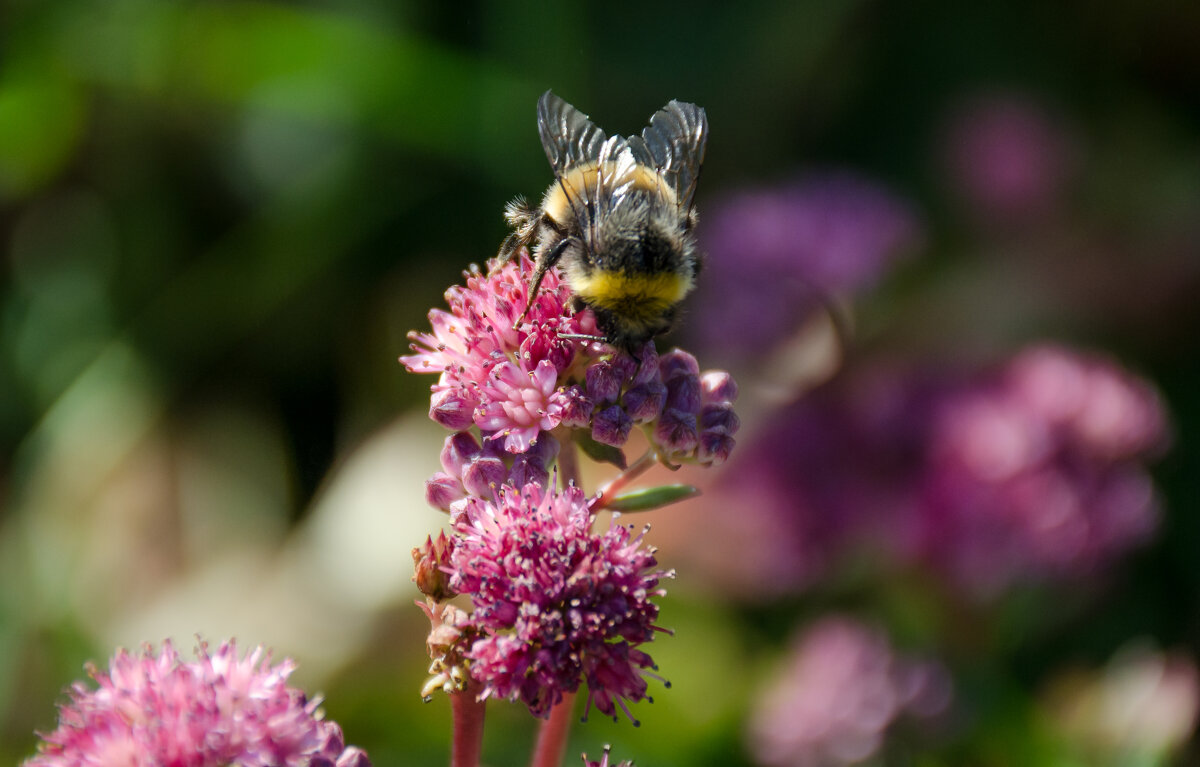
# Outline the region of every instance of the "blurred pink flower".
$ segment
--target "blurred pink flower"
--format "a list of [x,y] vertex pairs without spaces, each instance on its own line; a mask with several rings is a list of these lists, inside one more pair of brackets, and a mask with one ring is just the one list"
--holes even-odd
[[750,719],[749,745],[758,763],[772,767],[833,767],[863,763],[880,753],[892,724],[905,715],[924,720],[939,715],[948,707],[952,695],[949,673],[937,662],[912,658],[896,653],[883,633],[847,617],[824,617],[794,641],[785,666],[759,699]]
[[922,237],[921,226],[911,206],[874,181],[844,171],[809,175],[789,185],[743,191],[715,204],[700,226],[703,249],[707,252],[704,277],[692,302],[699,308],[691,317],[690,334],[702,345],[740,360],[768,350],[795,331],[832,294],[842,294],[865,289],[878,280],[896,258],[917,248]]
[[115,655],[107,673],[89,668],[97,690],[79,681],[70,689],[71,702],[61,707],[58,729],[44,736],[38,753],[25,762],[26,767],[163,767],[228,767],[370,767],[366,754],[359,749],[345,746],[339,725],[322,719],[318,700],[308,701],[302,692],[285,684],[295,665],[288,659],[273,667],[261,646],[240,660],[233,642],[223,643],[211,657],[202,643],[196,662],[182,662],[169,641],[156,656],[148,647],[137,657],[122,650]]
[[945,153],[951,184],[980,218],[999,223],[1021,223],[1055,209],[1070,171],[1074,150],[1065,132],[1042,107],[1032,100],[1018,96],[995,95],[980,98],[966,105],[951,118],[945,134]]
[[[709,559],[728,557],[741,528],[752,529],[757,556],[722,565],[729,589],[764,595],[809,587],[859,550],[890,555],[882,562],[929,567],[962,593],[981,598],[995,597],[1011,586],[1094,574],[1152,535],[1158,520],[1158,497],[1144,464],[1165,447],[1169,434],[1163,406],[1153,387],[1107,360],[1052,346],[1030,348],[996,369],[967,374],[879,370],[849,371],[786,410],[742,452],[708,495],[711,529],[694,546],[711,548]],[[742,511],[734,517],[719,510],[734,500]]]

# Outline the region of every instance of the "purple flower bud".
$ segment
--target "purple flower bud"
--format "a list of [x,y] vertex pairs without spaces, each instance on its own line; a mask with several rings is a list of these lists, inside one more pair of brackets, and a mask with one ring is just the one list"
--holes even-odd
[[700,428],[706,432],[713,432],[731,436],[737,432],[740,426],[740,420],[730,405],[718,404],[708,404],[702,408],[699,420]]
[[336,767],[371,767],[371,764],[365,751],[357,747],[351,746],[346,749],[336,761]]
[[560,450],[560,444],[550,433],[544,433],[539,438],[522,456],[545,469],[549,468],[556,458]]
[[735,441],[732,437],[718,431],[706,431],[701,432],[697,454],[701,463],[711,466],[719,466],[727,460],[735,445]]
[[581,428],[587,426],[590,421],[595,404],[587,395],[583,387],[575,385],[560,389],[551,396],[549,409],[552,415],[556,415],[560,425],[570,428]]
[[645,344],[639,355],[641,362],[633,379],[634,384],[643,384],[655,381],[661,381],[661,376],[659,368],[659,356],[652,340]]
[[446,473],[456,476],[461,476],[465,465],[479,456],[482,450],[480,444],[470,432],[462,431],[451,435],[446,438],[441,454],[441,464]]
[[663,381],[668,382],[674,377],[681,374],[692,376],[699,376],[699,364],[693,355],[680,349],[676,348],[659,358],[659,367]]
[[539,460],[533,459],[527,453],[518,455],[514,461],[508,477],[508,483],[516,487],[521,487],[531,483],[545,486],[549,479],[549,471]]
[[477,403],[466,396],[464,391],[460,389],[447,389],[432,394],[429,414],[432,420],[451,430],[460,431],[470,427],[473,421],[473,412]]
[[635,423],[643,423],[651,421],[658,417],[662,410],[666,397],[667,387],[658,381],[651,381],[646,383],[638,384],[626,392],[623,398],[623,403],[628,413]]
[[453,502],[465,497],[466,493],[462,483],[457,477],[443,472],[439,472],[426,481],[426,500],[431,506],[448,512]]
[[732,404],[736,401],[738,394],[738,387],[733,377],[727,372],[719,370],[711,370],[701,375],[701,388],[704,402],[716,404]]
[[597,442],[615,447],[621,447],[627,441],[633,422],[629,415],[619,405],[613,405],[595,414],[593,419],[592,432],[592,437]]
[[508,469],[500,458],[480,457],[467,465],[463,473],[463,486],[470,495],[491,499],[496,489],[503,485],[508,476]]
[[695,414],[670,408],[666,408],[656,426],[654,436],[656,442],[670,454],[687,454],[696,449],[699,439]]
[[693,375],[678,374],[667,380],[667,394],[664,409],[668,410],[672,409],[691,414],[698,414],[701,408],[701,392],[699,379]]
[[603,359],[587,368],[586,376],[587,393],[596,404],[615,402],[619,395],[621,388],[627,377],[621,367],[614,361],[619,358],[613,358]]

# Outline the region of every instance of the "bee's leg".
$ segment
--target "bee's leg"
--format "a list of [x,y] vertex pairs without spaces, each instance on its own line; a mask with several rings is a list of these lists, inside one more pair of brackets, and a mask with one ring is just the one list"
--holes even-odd
[[507,263],[521,247],[528,247],[532,242],[542,222],[543,218],[541,211],[530,206],[523,197],[517,197],[508,203],[505,209],[505,218],[513,230],[502,243],[497,256],[500,263]]
[[522,321],[528,313],[538,293],[541,284],[546,274],[560,259],[567,248],[572,244],[581,244],[575,237],[565,237],[560,240],[547,252],[538,259],[533,276],[530,281],[529,294],[526,307],[514,323],[514,328]]
[[501,264],[507,263],[512,257],[515,252],[522,246],[526,244],[519,232],[513,231],[503,241],[498,251],[497,258]]

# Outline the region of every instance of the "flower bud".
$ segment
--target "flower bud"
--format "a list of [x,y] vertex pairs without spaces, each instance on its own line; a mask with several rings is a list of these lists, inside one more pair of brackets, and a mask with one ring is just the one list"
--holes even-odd
[[681,411],[676,409],[669,408],[664,411],[655,428],[654,437],[658,445],[665,449],[668,454],[687,454],[696,449],[699,439],[695,414]]
[[413,579],[421,593],[431,597],[438,601],[443,601],[455,595],[449,584],[449,577],[443,569],[448,566],[451,553],[453,549],[453,541],[447,537],[443,531],[435,541],[430,535],[424,545],[413,549],[414,573]]
[[463,485],[468,494],[484,498],[491,498],[495,490],[505,483],[509,472],[505,464],[501,459],[492,457],[480,457],[467,465],[463,473]]
[[701,392],[699,379],[693,375],[677,374],[666,382],[667,394],[664,409],[668,411],[672,409],[691,414],[698,414],[701,408]]
[[629,415],[635,423],[643,423],[651,421],[658,417],[662,410],[666,398],[667,390],[666,386],[656,380],[636,385],[624,394],[623,403]]
[[615,402],[619,395],[621,388],[627,377],[615,360],[620,358],[610,358],[601,360],[586,369],[586,386],[588,396],[598,405],[605,403]]
[[557,414],[560,425],[570,428],[584,428],[590,421],[595,405],[592,399],[588,397],[585,389],[577,384],[557,390],[550,398],[550,407],[552,414]]
[[473,412],[477,403],[468,398],[461,389],[446,389],[434,393],[431,398],[431,404],[429,414],[432,420],[451,430],[460,431],[469,427],[473,422]]
[[426,481],[426,489],[425,493],[427,502],[434,507],[448,512],[452,503],[466,496],[463,485],[459,478],[439,471],[432,477]]
[[466,465],[481,454],[482,449],[479,443],[471,433],[466,431],[462,431],[451,435],[446,438],[441,454],[441,464],[446,473],[455,476],[461,476]]
[[719,370],[711,370],[704,373],[700,378],[704,403],[721,404],[732,404],[736,401],[738,394],[738,388],[735,380],[728,372]]
[[597,442],[615,447],[621,447],[627,441],[633,422],[629,415],[618,405],[613,405],[596,414],[593,419],[592,432],[592,438]]
[[705,432],[709,431],[732,436],[740,429],[740,420],[730,405],[721,404],[706,404],[701,410],[699,421],[700,428]]
[[699,376],[699,364],[694,356],[680,349],[676,348],[659,358],[659,368],[663,382],[669,382],[673,377],[680,375]]

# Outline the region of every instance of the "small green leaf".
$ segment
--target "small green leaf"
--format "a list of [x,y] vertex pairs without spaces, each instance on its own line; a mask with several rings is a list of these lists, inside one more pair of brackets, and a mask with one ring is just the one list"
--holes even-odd
[[627,462],[623,451],[619,448],[599,443],[583,432],[576,432],[575,441],[586,455],[594,461],[611,464],[622,470],[627,469]]
[[605,506],[606,510],[625,512],[634,512],[645,511],[660,508],[698,495],[702,492],[697,488],[690,485],[675,484],[661,486],[629,492],[618,496]]

